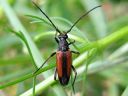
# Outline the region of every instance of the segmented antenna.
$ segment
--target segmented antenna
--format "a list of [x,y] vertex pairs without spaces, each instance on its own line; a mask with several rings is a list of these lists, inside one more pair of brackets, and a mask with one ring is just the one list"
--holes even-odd
[[90,13],[90,12],[99,7],[101,7],[101,5],[99,6],[97,6],[93,8],[81,16],[71,27],[67,32],[68,34],[72,29],[82,18]]
[[56,27],[52,21],[41,9],[34,1],[32,1],[35,6],[41,11],[41,14],[42,12],[44,16],[50,21],[52,25],[55,29],[57,32],[61,33],[59,29]]

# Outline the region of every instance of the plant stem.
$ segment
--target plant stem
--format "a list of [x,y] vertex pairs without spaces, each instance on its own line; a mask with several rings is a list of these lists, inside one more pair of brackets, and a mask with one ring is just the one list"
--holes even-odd
[[128,35],[128,26],[126,26],[124,27],[119,30],[104,38],[100,40],[98,40],[98,44],[102,46],[100,47],[104,47],[103,48],[117,41],[118,40],[119,40],[124,37]]
[[[110,36],[104,38],[110,38],[111,36],[114,36],[114,38],[110,40],[108,40],[109,42],[103,42],[106,41],[106,39],[102,39],[102,42],[99,39],[98,42],[101,42],[101,43],[98,43],[98,44],[101,44],[102,43],[102,45],[107,46],[109,44],[113,43],[115,40],[114,39],[119,40],[117,39],[119,35],[119,39],[121,39],[121,36],[123,38],[123,36],[127,35],[128,34],[128,27],[125,27],[121,29],[121,32],[123,32],[123,33],[120,34],[123,34],[123,35],[120,36],[118,33],[120,33],[120,31],[116,32],[110,35]],[[31,74],[25,75],[25,76],[17,79],[17,80],[8,83],[10,83],[4,84],[0,86],[0,89],[7,87],[6,87],[15,84],[22,81],[32,77],[34,76]],[[80,66],[82,64],[82,62],[84,62],[87,58],[86,58],[87,53],[86,52],[82,54],[78,58],[74,60],[74,62],[73,62],[75,66],[77,66],[77,67]],[[41,70],[39,70],[39,72],[37,72],[37,74],[34,75],[37,75],[54,67],[55,67],[55,64],[49,65],[41,69]],[[87,49],[89,50],[96,47],[96,46],[93,45],[96,45],[96,42],[95,43],[92,43],[90,45],[89,44],[87,48],[85,48],[87,50]],[[124,35],[123,33],[125,33]],[[91,66],[93,66],[93,64]],[[123,31],[124,31],[124,32]],[[113,34],[114,34],[114,35]],[[103,47],[103,46],[102,46]],[[101,65],[102,66],[102,65]]]
[[[9,19],[10,23],[12,26],[16,31],[16,32],[20,32],[18,31],[22,32],[22,33],[24,36],[26,40],[26,42],[27,42],[30,49],[27,49],[31,51],[32,52],[28,54],[32,55],[31,57],[34,62],[34,64],[33,62],[34,66],[36,66],[40,67],[44,60],[43,60],[41,55],[39,51],[38,50],[38,49],[35,45],[35,44],[28,33],[24,26],[23,26],[18,18],[11,7],[8,3],[7,0],[0,0],[0,4],[3,8],[4,12],[5,12],[8,19]],[[32,77],[34,75],[28,74],[30,75],[27,75],[23,78],[17,79],[17,80],[15,83],[15,81],[5,84],[4,87],[8,85],[16,84],[18,82],[25,80],[27,77],[28,76]],[[56,88],[53,89],[53,90],[56,95],[56,96],[60,96],[61,95],[66,96],[65,94],[60,93],[60,91],[56,91]],[[49,75],[49,73],[47,72],[41,75],[43,75],[46,79]],[[61,91],[62,93],[63,90],[64,89],[59,88]],[[1,89],[1,85],[0,87]],[[57,94],[61,94],[59,95]]]
[[93,48],[101,48],[99,49],[105,48],[111,44],[117,41],[117,40],[121,40],[119,39],[123,38],[128,35],[128,26],[126,26],[117,31],[111,34],[110,35],[105,37],[105,38],[95,41],[87,45],[82,46],[81,50],[79,51],[83,52],[87,50],[89,50]]

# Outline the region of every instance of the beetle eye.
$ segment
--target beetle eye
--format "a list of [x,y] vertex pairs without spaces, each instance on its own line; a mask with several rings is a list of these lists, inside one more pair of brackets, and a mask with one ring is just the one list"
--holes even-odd
[[66,38],[66,36],[63,37]]
[[60,38],[63,36],[59,35],[57,36]]
[[68,37],[68,35],[66,35],[66,40]]
[[68,38],[68,37],[66,33],[62,36],[66,39]]

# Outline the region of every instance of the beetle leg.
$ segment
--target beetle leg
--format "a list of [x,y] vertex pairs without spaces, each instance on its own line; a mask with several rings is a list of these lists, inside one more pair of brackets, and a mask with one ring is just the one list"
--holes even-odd
[[75,40],[71,42],[67,45],[70,45],[76,42],[75,41]]
[[74,94],[75,92],[74,86],[75,80],[76,80],[77,72],[73,65],[71,67],[74,72],[75,76],[72,84],[73,90]]
[[33,74],[37,73],[44,65],[48,60],[56,54],[56,52],[55,52],[51,54],[44,62]]
[[72,53],[77,54],[79,55],[80,53],[75,51],[71,51]]
[[55,34],[55,39],[58,44],[59,44],[59,41],[57,37],[57,30]]
[[59,44],[59,39],[58,41],[57,37],[55,37],[56,42]]
[[54,76],[54,80],[56,80],[57,72],[57,67],[55,70]]

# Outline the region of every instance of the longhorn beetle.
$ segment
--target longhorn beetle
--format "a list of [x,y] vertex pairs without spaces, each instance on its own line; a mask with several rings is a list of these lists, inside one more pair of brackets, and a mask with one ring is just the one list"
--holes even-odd
[[[72,53],[79,54],[79,52],[74,51],[70,51],[69,45],[73,44],[74,43],[76,42],[74,41],[68,43],[68,41],[67,43],[68,36],[67,34],[71,31],[74,26],[85,16],[90,12],[95,9],[99,7],[100,7],[102,6],[97,6],[93,8],[81,16],[71,27],[68,31],[64,32],[60,31],[54,24],[51,19],[47,16],[35,2],[32,3],[41,11],[41,12],[50,22],[55,29],[56,30],[55,39],[58,44],[58,48],[57,52],[52,53],[44,62],[34,73],[34,74],[41,69],[46,62],[52,57],[56,54],[56,66],[57,66],[55,70],[54,79],[55,81],[56,79],[56,78],[58,72],[58,77],[61,85],[63,85],[63,86],[68,84],[70,78],[71,72],[71,68],[74,71],[75,75],[74,79],[72,83],[73,90],[74,92],[74,85],[77,74],[76,70],[72,64]],[[57,33],[59,33],[58,37],[57,34]]]

